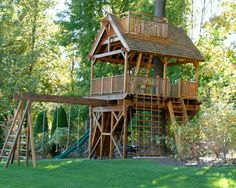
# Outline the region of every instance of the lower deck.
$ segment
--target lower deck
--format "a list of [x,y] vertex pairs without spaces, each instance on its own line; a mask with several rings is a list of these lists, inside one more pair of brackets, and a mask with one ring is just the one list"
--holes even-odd
[[168,149],[165,143],[166,137],[168,139],[171,119],[173,115],[177,123],[182,124],[190,117],[194,116],[199,111],[200,103],[195,99],[185,99],[173,97],[164,97],[149,95],[136,95],[128,94],[126,95],[121,95],[125,98],[118,97],[116,101],[110,95],[109,99],[113,101],[114,105],[108,106],[91,107],[90,112],[90,118],[91,122],[90,127],[90,148],[89,157],[112,158],[125,158],[129,155],[134,156],[158,156],[165,155]]

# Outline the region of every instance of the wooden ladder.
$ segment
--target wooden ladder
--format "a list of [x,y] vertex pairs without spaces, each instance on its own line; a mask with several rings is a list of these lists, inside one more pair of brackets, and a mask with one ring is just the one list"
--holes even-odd
[[[17,160],[17,164],[19,164],[21,159],[25,160],[26,165],[28,165],[29,155],[29,148],[31,144],[32,158],[33,167],[36,167],[35,155],[35,151],[33,135],[32,124],[31,103],[31,101],[27,101],[21,100],[19,103],[18,107],[13,118],[13,121],[6,137],[5,142],[1,151],[0,157],[0,161],[3,160],[5,161],[5,165],[4,167],[6,168],[11,164],[13,163],[15,158]],[[27,126],[24,126],[24,122],[28,119]]]
[[174,100],[170,100],[167,104],[170,117],[171,123],[174,123],[183,124],[188,121],[188,117],[185,104],[184,105],[184,101],[181,97],[180,99]]
[[[181,97],[180,99],[174,100],[170,100],[167,104],[170,117],[171,123],[173,124],[178,123],[179,125],[183,125],[184,123],[188,121],[188,117],[186,109],[184,102],[184,101]],[[183,147],[181,143],[181,138],[179,134],[175,131],[174,132],[174,136],[178,153],[180,154],[181,158],[183,157],[182,155]]]
[[[161,145],[154,142],[154,137],[162,134],[162,130],[160,125],[161,123],[160,113],[161,109],[156,107],[159,105],[159,98],[155,96],[137,95],[135,97],[135,108],[134,106],[135,114],[134,112],[135,123],[134,127],[137,137],[137,143],[135,144],[140,145],[138,146],[144,150],[136,152],[138,155],[159,156],[161,155]],[[145,153],[147,147],[151,150],[147,153]],[[146,141],[149,140],[149,142]]]

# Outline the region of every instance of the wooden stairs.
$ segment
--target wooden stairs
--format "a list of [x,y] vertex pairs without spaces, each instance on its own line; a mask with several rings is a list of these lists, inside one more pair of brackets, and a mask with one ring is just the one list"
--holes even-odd
[[[5,163],[5,168],[6,168],[15,161],[13,160],[16,159],[18,165],[20,162],[20,160],[25,160],[26,165],[28,165],[30,151],[29,148],[31,144],[33,168],[34,167],[36,166],[35,159],[35,152],[33,136],[32,124],[31,105],[31,101],[25,101],[21,100],[19,104],[13,119],[13,121],[6,137],[5,142],[1,151],[0,158],[0,162],[2,159]],[[26,127],[25,123],[27,119],[28,120],[27,125]]]
[[184,102],[185,101],[181,98],[176,98],[178,99],[172,98],[167,104],[170,117],[171,123],[178,123],[179,125],[183,124],[189,120],[188,117],[186,109]]

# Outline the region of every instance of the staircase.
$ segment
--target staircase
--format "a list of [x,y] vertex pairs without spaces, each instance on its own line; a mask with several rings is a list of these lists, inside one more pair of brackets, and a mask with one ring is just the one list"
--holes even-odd
[[170,117],[171,123],[178,123],[179,125],[183,124],[188,121],[188,117],[186,109],[184,102],[185,101],[181,98],[172,98],[167,104]]
[[[11,164],[13,163],[14,159],[16,159],[18,165],[20,162],[20,160],[25,160],[27,166],[28,163],[29,155],[30,137],[32,140],[32,135],[30,134],[32,131],[32,124],[28,123],[28,127],[24,125],[26,119],[28,119],[28,122],[31,122],[31,111],[31,102],[29,101],[25,101],[21,100],[19,104],[13,119],[13,121],[8,133],[0,155],[0,162],[2,159],[5,163],[5,168],[6,168]],[[27,116],[27,112],[28,114],[28,118],[26,118]],[[34,163],[33,161],[33,166],[35,166]]]
[[160,138],[162,135],[162,121],[161,114],[162,116],[162,111],[160,108],[160,100],[158,96],[146,95],[136,95],[134,100],[135,104],[133,111],[134,111],[131,122],[132,124],[131,129],[132,145],[134,145],[136,149],[135,153],[136,153],[137,156],[160,156],[162,151],[162,146]]

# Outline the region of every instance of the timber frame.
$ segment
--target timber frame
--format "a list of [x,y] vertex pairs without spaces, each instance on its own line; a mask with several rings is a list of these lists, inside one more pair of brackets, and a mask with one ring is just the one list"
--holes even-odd
[[[66,96],[46,95],[35,94],[27,93],[23,93],[23,94],[15,96],[14,99],[20,101],[17,109],[14,116],[13,121],[7,135],[5,142],[1,151],[0,159],[6,159],[5,168],[6,168],[13,163],[14,159],[16,159],[18,165],[20,164],[20,160],[25,160],[25,163],[28,167],[28,163],[30,154],[31,149],[32,163],[33,167],[36,168],[36,156],[34,138],[33,132],[32,111],[32,104],[35,102],[44,102],[61,103],[72,104],[89,105],[93,104],[93,106],[107,106],[111,105],[110,101],[99,99],[94,99],[86,97],[70,97]],[[27,119],[27,126],[25,129],[23,125]],[[24,137],[25,141],[22,140]],[[21,153],[24,152],[24,155]]]
[[[90,97],[103,99],[108,98],[113,101],[113,105],[109,106],[90,107],[90,131],[89,158],[126,158],[128,154],[140,156],[159,156],[164,154],[168,150],[162,141],[156,141],[163,136],[168,136],[169,132],[169,127],[167,122],[172,122],[173,118],[182,125],[188,118],[193,116],[199,111],[200,103],[197,98],[199,63],[204,60],[196,48],[183,31],[169,24],[166,18],[159,18],[134,12],[129,12],[119,17],[111,15],[101,21],[101,29],[95,41],[92,49],[89,55],[91,62],[91,78]],[[185,81],[180,79],[175,84],[171,84],[167,75],[167,71],[168,67],[184,65],[182,64],[192,64],[195,68],[195,81]],[[123,74],[106,77],[95,78],[95,67],[97,63],[106,63],[119,64],[123,66]],[[163,65],[163,74],[153,78],[152,74],[154,63],[154,57],[158,57]],[[135,149],[130,149],[130,145],[135,145]],[[175,31],[176,36],[171,35]],[[157,49],[152,47],[157,45]]]

